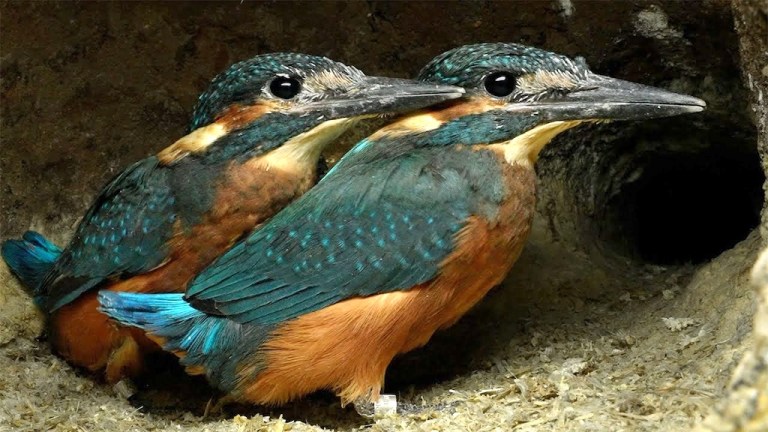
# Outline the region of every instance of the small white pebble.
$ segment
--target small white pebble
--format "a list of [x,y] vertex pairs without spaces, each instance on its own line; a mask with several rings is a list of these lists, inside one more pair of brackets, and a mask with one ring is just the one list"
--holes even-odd
[[697,320],[690,318],[681,318],[667,317],[663,317],[662,320],[665,325],[669,330],[677,332],[691,326],[697,325]]
[[571,0],[556,0],[559,5],[560,13],[563,18],[569,18],[573,15],[574,9],[574,8],[573,4]]
[[669,26],[668,17],[666,13],[659,7],[653,5],[648,8],[638,13],[635,18],[634,22],[635,30],[642,35],[649,38],[664,39],[669,39],[673,38],[678,39],[683,36],[682,32]]
[[589,365],[588,362],[581,358],[569,358],[564,361],[562,365],[561,370],[564,374],[569,375],[574,375],[582,373],[587,369]]

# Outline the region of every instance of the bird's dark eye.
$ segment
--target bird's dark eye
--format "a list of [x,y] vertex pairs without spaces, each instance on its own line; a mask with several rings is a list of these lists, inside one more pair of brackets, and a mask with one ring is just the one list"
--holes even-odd
[[302,87],[300,82],[297,78],[279,76],[272,80],[269,87],[272,94],[279,98],[286,99],[290,99],[296,96],[300,92]]
[[496,97],[504,97],[509,95],[514,91],[516,84],[516,79],[514,75],[508,72],[498,71],[500,72],[494,72],[487,76],[484,81],[484,85],[487,92]]

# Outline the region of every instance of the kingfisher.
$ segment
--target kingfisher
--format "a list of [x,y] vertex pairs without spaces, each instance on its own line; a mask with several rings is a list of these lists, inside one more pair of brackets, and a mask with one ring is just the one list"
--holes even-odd
[[424,345],[436,331],[452,325],[505,277],[521,253],[532,226],[536,197],[535,163],[542,148],[559,133],[585,122],[647,119],[702,111],[706,105],[700,99],[592,73],[584,61],[517,44],[487,43],[460,47],[437,56],[419,74],[420,81],[464,87],[464,97],[404,115],[355,145],[315,187],[233,247],[194,278],[185,293],[149,294],[100,291],[101,310],[122,324],[140,327],[166,350],[176,353],[190,374],[203,374],[232,400],[275,406],[321,389],[334,391],[344,403],[365,404],[379,399],[386,370],[393,357]]
[[192,117],[190,133],[163,150],[128,167],[103,188],[79,224],[71,241],[63,251],[37,232],[26,232],[22,239],[4,242],[1,253],[13,272],[31,290],[39,307],[48,315],[49,337],[55,350],[72,363],[103,374],[110,384],[142,372],[144,354],[156,348],[138,329],[121,327],[98,311],[96,294],[99,289],[133,292],[183,292],[189,280],[241,238],[305,192],[316,182],[318,164],[323,149],[359,120],[382,114],[412,110],[462,95],[462,88],[409,80],[367,76],[358,69],[326,58],[294,53],[263,54],[234,65],[213,79],[208,89],[199,98]]

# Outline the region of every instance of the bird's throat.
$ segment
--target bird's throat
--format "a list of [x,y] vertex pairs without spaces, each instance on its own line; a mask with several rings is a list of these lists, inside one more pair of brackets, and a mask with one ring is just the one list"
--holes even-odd
[[540,152],[555,136],[562,132],[578,125],[583,122],[580,120],[575,120],[571,121],[557,121],[544,124],[537,126],[510,140],[499,143],[493,144],[490,147],[498,149],[503,152],[505,160],[511,164],[519,164],[529,166],[533,166],[537,160]]
[[332,143],[357,122],[361,118],[340,118],[326,121],[307,131],[292,138],[277,148],[260,157],[259,161],[268,165],[268,167],[280,169],[284,171],[302,173],[313,172],[324,149]]

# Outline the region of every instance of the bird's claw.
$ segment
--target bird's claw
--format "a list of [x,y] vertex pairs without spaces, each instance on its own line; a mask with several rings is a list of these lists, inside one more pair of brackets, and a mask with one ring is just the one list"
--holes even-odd
[[428,411],[444,411],[456,406],[458,402],[423,405],[418,405],[410,403],[398,402],[396,395],[385,395],[380,396],[376,402],[372,402],[366,399],[361,399],[352,403],[356,411],[360,416],[371,419],[380,418],[396,414],[409,415],[417,415],[422,414]]

